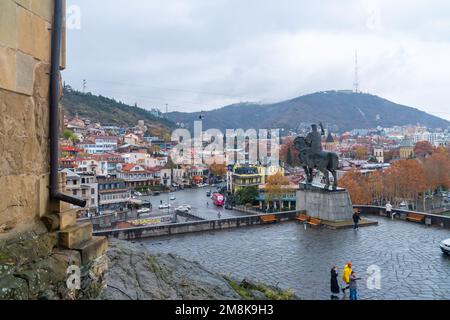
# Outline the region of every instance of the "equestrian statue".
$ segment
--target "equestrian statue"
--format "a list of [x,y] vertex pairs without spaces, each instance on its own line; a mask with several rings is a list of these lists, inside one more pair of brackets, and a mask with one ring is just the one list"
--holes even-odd
[[312,131],[306,137],[297,137],[294,142],[295,143],[295,147],[299,152],[299,159],[302,167],[303,167],[307,177],[307,184],[311,185],[313,181],[313,171],[316,169],[323,173],[326,181],[325,190],[329,190],[330,186],[330,180],[329,173],[331,173],[334,179],[333,190],[337,190],[337,171],[339,164],[339,159],[337,153],[323,151],[322,144],[322,137],[325,133],[322,123],[320,123],[321,132],[318,131],[318,126],[315,124],[312,125]]

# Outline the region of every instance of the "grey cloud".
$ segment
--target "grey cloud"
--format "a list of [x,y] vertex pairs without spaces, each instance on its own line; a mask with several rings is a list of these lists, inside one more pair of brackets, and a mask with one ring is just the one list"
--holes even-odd
[[[450,41],[447,34],[450,29],[450,3],[443,1],[398,0],[362,1],[353,0],[327,1],[185,0],[112,0],[108,1],[68,0],[69,4],[79,5],[82,12],[82,29],[68,31],[68,68],[64,75],[66,82],[80,89],[82,79],[88,79],[88,88],[94,92],[113,96],[129,103],[137,102],[144,107],[162,107],[168,102],[172,110],[197,110],[208,109],[239,101],[276,101],[319,90],[350,88],[353,82],[353,58],[355,47],[360,51],[361,83],[363,90],[415,106],[449,119],[450,114],[445,114],[450,98],[445,87],[440,85],[424,90],[424,82],[434,79],[440,83],[449,83],[450,64],[442,53],[450,53]],[[367,26],[374,11],[375,15],[374,29]],[[439,70],[427,67],[427,62],[440,64]]]

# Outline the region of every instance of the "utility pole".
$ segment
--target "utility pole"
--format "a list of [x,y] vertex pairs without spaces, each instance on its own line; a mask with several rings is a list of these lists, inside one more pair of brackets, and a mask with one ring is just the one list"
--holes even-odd
[[358,53],[356,49],[355,54],[355,72],[354,87],[354,91],[355,93],[359,93],[359,76],[358,57]]

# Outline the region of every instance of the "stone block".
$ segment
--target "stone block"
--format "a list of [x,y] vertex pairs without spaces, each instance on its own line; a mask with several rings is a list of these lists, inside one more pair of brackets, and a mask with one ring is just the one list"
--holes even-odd
[[49,200],[50,202],[49,195],[49,175],[43,175],[38,181],[38,202],[37,206],[39,209],[39,216],[42,217],[49,212]]
[[16,87],[16,50],[0,45],[0,88],[12,91],[15,91]]
[[83,266],[98,258],[105,254],[108,248],[108,242],[106,237],[93,237],[92,239],[86,242],[80,244],[72,249],[80,251]]
[[60,230],[64,230],[71,227],[76,226],[77,222],[77,209],[71,209],[69,210],[64,212],[60,212],[59,214],[60,222]]
[[68,250],[58,249],[54,251],[53,252],[52,257],[59,261],[63,262],[68,266],[72,265],[81,266],[81,255],[79,251],[75,250]]
[[26,9],[30,10],[31,6],[31,0],[14,0],[16,3]]
[[46,20],[47,22],[52,23],[53,17],[54,5],[54,1],[52,0],[31,0],[31,6],[30,10],[34,13],[38,15],[42,18]]
[[301,211],[306,210],[308,215],[314,218],[329,221],[347,221],[352,219],[353,211],[352,203],[348,192],[344,190],[338,191],[327,191],[315,188],[308,190],[303,190],[297,191],[297,206],[296,210]]
[[71,210],[71,205],[62,201],[52,200],[50,204],[50,211],[53,213],[58,213],[65,212],[69,210]]
[[49,62],[50,60],[51,44],[51,35],[50,24],[42,18],[21,7],[17,7],[17,48],[26,53],[42,61]]
[[64,248],[69,249],[73,249],[77,246],[92,239],[93,226],[92,226],[91,222],[83,222],[85,223],[80,223],[73,227],[68,228],[59,232],[59,244]]
[[33,95],[34,83],[34,71],[37,61],[31,56],[17,51],[16,62],[16,92],[22,93],[28,95]]
[[17,45],[16,20],[16,4],[11,0],[2,0],[0,3],[0,44],[15,49]]
[[59,230],[60,223],[60,219],[58,215],[56,214],[47,214],[49,215],[44,215],[41,219],[44,224],[49,232],[53,232]]

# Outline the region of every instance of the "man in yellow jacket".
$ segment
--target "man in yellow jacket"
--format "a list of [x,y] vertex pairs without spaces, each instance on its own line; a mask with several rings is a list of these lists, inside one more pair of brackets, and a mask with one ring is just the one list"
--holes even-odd
[[342,280],[345,282],[346,286],[345,288],[342,288],[342,291],[345,295],[345,290],[350,289],[349,284],[350,286],[350,276],[352,272],[352,263],[350,262],[348,262],[345,266],[343,270],[343,273]]

